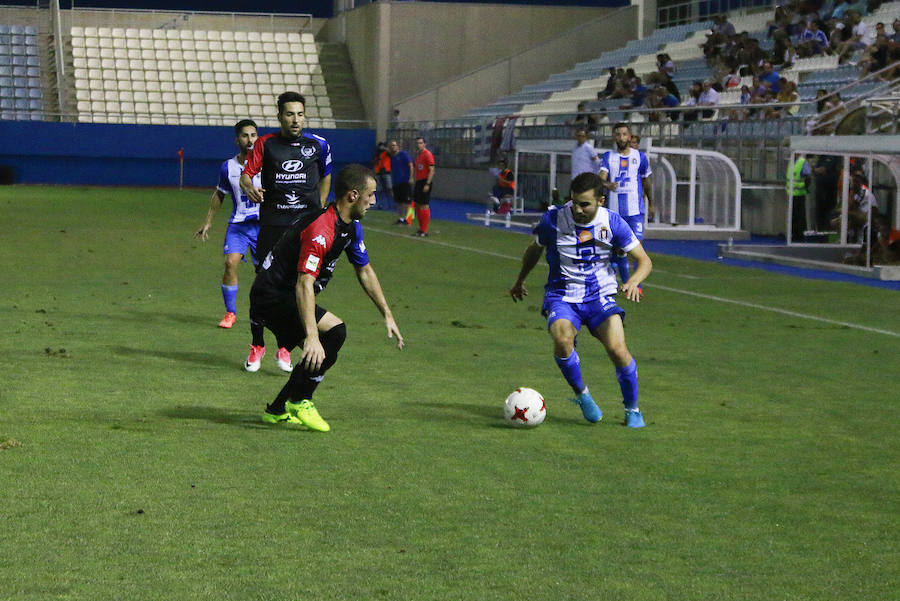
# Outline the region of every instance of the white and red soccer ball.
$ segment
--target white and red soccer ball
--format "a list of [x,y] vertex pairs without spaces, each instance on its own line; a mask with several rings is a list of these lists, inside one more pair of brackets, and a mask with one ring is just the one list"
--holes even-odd
[[505,419],[513,425],[521,427],[535,427],[541,424],[546,416],[546,405],[543,396],[532,388],[520,387],[511,393],[505,401],[504,414]]

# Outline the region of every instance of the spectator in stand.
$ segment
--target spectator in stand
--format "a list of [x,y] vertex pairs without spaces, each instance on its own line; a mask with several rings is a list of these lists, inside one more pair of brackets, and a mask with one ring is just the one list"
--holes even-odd
[[829,45],[829,41],[825,32],[821,29],[821,25],[819,21],[814,19],[809,22],[803,32],[800,34],[797,49],[799,56],[804,58],[822,54],[825,52]]
[[874,44],[867,48],[863,55],[858,62],[861,77],[880,70],[888,66],[890,58],[891,43],[883,31],[883,24],[878,24],[882,26],[882,32],[877,35]]
[[767,54],[759,47],[759,41],[754,38],[749,38],[746,43],[735,53],[735,59],[739,65],[746,65],[747,67],[742,71],[742,75],[751,75],[757,73],[759,66],[763,61],[767,59]]
[[851,56],[854,51],[867,49],[874,41],[874,33],[862,19],[861,14],[855,10],[849,13],[849,20],[852,24],[851,35],[849,39],[839,45],[836,51],[839,57],[840,62],[845,62]]
[[780,31],[785,34],[789,34],[793,14],[782,5],[776,5],[774,11],[773,19],[767,23],[768,27],[767,37],[772,38],[776,32]]
[[[698,81],[694,81],[691,85],[688,94],[688,98],[682,104],[682,106],[694,106],[698,105],[700,96],[702,92],[702,82]],[[699,111],[683,111],[683,121],[696,121],[699,115]]]
[[607,80],[606,87],[600,92],[598,92],[598,100],[611,96],[616,87],[617,79],[616,75],[617,71],[615,67],[609,67],[609,76]]
[[[775,103],[788,103],[799,102],[800,99],[796,84],[793,82],[783,78],[780,83],[780,90],[775,98]],[[799,110],[799,105],[795,105],[789,106],[776,106],[771,108],[766,111],[766,118],[776,119],[785,116],[795,116]]]
[[758,78],[761,83],[765,85],[776,95],[778,91],[778,83],[781,78],[780,74],[775,69],[770,61],[764,61],[761,66],[761,69]]
[[598,119],[596,115],[587,112],[585,101],[580,101],[577,106],[577,112],[573,122],[566,121],[565,124],[585,129],[589,134],[593,134],[597,130],[598,124]]
[[[647,97],[647,104],[649,108],[672,108],[679,105],[679,101],[663,86],[659,85],[654,88]],[[663,120],[663,113],[655,111],[648,116],[648,121],[659,121]],[[666,114],[673,120],[677,120],[678,111],[670,111]]]
[[742,78],[739,72],[739,66],[736,59],[730,58],[727,62],[727,69],[728,71],[723,78],[723,87],[727,90],[734,89],[741,85]]
[[675,75],[675,66],[673,61],[669,55],[665,53],[657,54],[657,67],[659,72],[671,77]]
[[896,18],[892,23],[893,33],[891,36],[891,40],[895,43],[900,43],[900,18]]
[[638,109],[643,107],[649,93],[649,89],[643,85],[642,79],[636,76],[634,85],[631,91],[631,103],[622,105],[619,108],[623,110]]
[[[702,90],[697,102],[697,106],[714,107],[719,104],[719,92],[715,89],[713,81],[708,79],[702,83]],[[716,114],[716,109],[706,109],[702,111],[702,118],[711,118]]]
[[707,40],[701,47],[709,63],[713,61],[719,54],[722,48],[728,40],[736,35],[735,28],[727,19],[725,15],[716,15],[713,19],[714,24],[711,30],[707,35]]

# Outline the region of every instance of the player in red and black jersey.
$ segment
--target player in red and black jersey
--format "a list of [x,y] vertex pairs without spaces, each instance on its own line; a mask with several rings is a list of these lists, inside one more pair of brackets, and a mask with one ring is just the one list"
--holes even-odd
[[346,254],[355,269],[359,283],[383,316],[389,339],[396,337],[397,347],[403,349],[404,343],[374,270],[370,265],[359,220],[375,202],[376,183],[373,172],[360,165],[349,165],[337,174],[335,185],[336,201],[323,210],[291,226],[262,263],[251,293],[251,319],[271,329],[289,350],[301,345],[302,354],[294,367],[289,380],[263,414],[264,423],[292,423],[327,432],[331,427],[321,418],[312,401],[312,396],[324,374],[335,362],[346,335],[346,326],[338,317],[317,305],[315,296],[325,288],[342,253]]
[[[325,139],[314,134],[302,132],[305,119],[305,98],[297,92],[285,92],[278,97],[278,117],[281,128],[279,133],[262,136],[255,143],[249,153],[241,178],[241,188],[251,201],[260,204],[259,218],[260,226],[257,244],[257,257],[264,259],[290,225],[307,216],[316,214],[325,204],[330,190],[332,162],[330,147]],[[262,326],[251,321],[252,344],[245,368],[249,371],[257,371],[265,351],[265,345]],[[279,339],[278,366],[291,371],[290,356]],[[261,187],[254,186],[251,178],[261,173]],[[257,272],[261,262],[257,261]]]

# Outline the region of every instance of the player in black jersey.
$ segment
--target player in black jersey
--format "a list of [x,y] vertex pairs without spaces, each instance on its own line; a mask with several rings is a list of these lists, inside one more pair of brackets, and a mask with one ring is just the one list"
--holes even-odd
[[[281,128],[279,133],[266,135],[259,138],[249,153],[241,178],[241,188],[250,200],[260,205],[260,225],[256,256],[264,258],[290,225],[320,210],[326,203],[330,189],[332,164],[331,151],[328,142],[322,137],[303,131],[305,116],[305,98],[297,92],[286,92],[277,97],[278,118]],[[263,327],[251,321],[252,344],[245,366],[246,371],[257,371],[265,351]],[[291,371],[290,355],[280,340],[277,361],[280,368]],[[254,186],[251,178],[261,173],[261,187]]]
[[312,396],[324,374],[335,362],[346,335],[346,327],[341,319],[316,304],[315,295],[322,291],[330,280],[341,253],[346,254],[355,269],[359,283],[384,317],[388,338],[396,338],[398,350],[403,348],[404,340],[396,324],[375,272],[369,262],[360,221],[375,202],[376,181],[373,172],[360,165],[349,165],[337,174],[335,185],[336,201],[315,214],[306,216],[289,228],[262,262],[251,292],[251,319],[269,328],[290,349],[299,346],[303,349],[289,379],[273,402],[267,406],[262,418],[265,423],[291,423],[326,432],[331,429],[312,404]]

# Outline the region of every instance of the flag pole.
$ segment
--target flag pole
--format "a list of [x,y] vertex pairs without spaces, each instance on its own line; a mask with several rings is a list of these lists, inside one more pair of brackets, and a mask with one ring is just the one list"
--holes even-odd
[[179,190],[183,190],[183,184],[184,162],[184,154],[183,147],[178,150],[179,162]]

